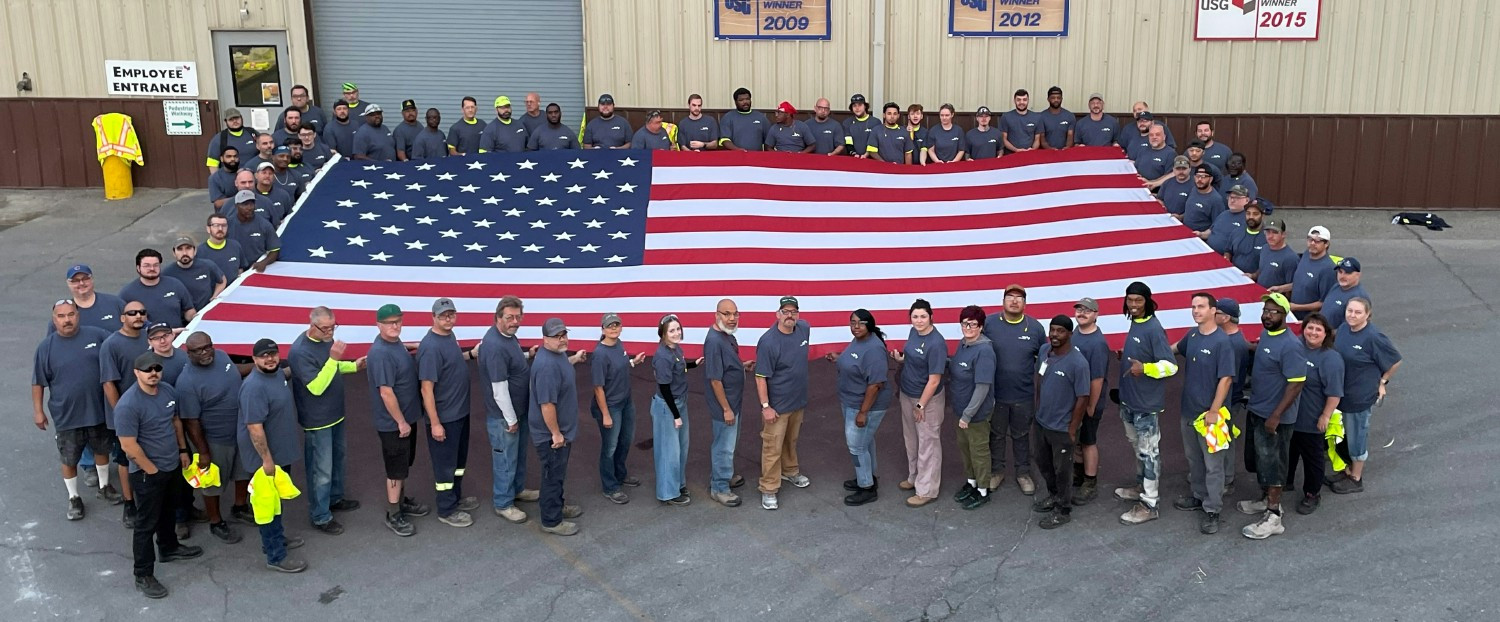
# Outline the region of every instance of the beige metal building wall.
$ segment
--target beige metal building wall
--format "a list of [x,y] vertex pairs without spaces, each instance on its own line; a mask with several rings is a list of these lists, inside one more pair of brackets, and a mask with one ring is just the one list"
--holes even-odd
[[[685,93],[699,89],[710,108],[729,108],[729,92],[743,84],[757,92],[759,105],[784,97],[805,108],[820,94],[837,100],[862,91],[874,100],[919,101],[933,106],[945,100],[968,111],[982,104],[1005,109],[1016,87],[1042,93],[1054,83],[1065,90],[1068,106],[1082,111],[1088,92],[1102,91],[1112,111],[1126,110],[1132,100],[1145,99],[1157,110],[1209,114],[1375,114],[1500,115],[1500,2],[1489,0],[1324,0],[1320,39],[1307,42],[1193,41],[1194,2],[1187,0],[1073,0],[1067,38],[959,38],[946,36],[948,0],[835,0],[831,42],[713,41],[712,4],[705,0],[585,0],[586,81],[589,93],[611,92],[623,106],[683,107]],[[883,21],[884,51],[871,35]],[[884,61],[872,66],[869,59],[878,52]]]
[[[109,59],[124,60],[196,61],[200,79],[198,99],[217,99],[211,30],[286,30],[293,81],[312,83],[303,0],[6,0],[0,10],[0,96],[92,98],[108,97],[103,63]],[[33,79],[34,91],[20,94],[12,87],[24,71]]]
[[872,66],[870,51],[875,0],[833,0],[831,41],[714,41],[711,0],[584,0],[585,80],[587,101],[592,106],[600,93],[611,93],[619,105],[685,108],[688,94],[702,93],[707,108],[730,108],[732,92],[743,85],[754,92],[758,106],[770,107],[783,98],[809,110],[815,98],[824,94],[836,100],[869,88]]

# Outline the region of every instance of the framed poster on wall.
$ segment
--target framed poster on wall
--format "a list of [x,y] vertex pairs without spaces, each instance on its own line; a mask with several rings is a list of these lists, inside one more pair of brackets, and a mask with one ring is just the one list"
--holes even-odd
[[831,36],[831,0],[712,0],[714,7],[714,39],[783,40],[829,40]]
[[1066,36],[1068,31],[1069,9],[1069,0],[949,0],[949,36],[980,37],[1039,37]]
[[1316,40],[1319,36],[1321,17],[1321,0],[1193,0],[1196,4],[1194,40]]

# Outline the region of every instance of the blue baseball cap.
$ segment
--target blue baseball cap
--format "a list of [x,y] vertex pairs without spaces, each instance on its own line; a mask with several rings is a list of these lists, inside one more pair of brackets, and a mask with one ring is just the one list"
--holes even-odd
[[1361,266],[1359,260],[1353,257],[1344,257],[1336,266],[1336,270],[1339,271],[1349,273],[1356,273],[1361,271]]
[[290,154],[290,149],[287,145],[276,146],[273,151],[273,155],[282,154]]
[[66,278],[70,279],[79,274],[93,275],[91,269],[87,264],[79,264],[69,267],[66,273]]
[[1222,297],[1217,299],[1217,303],[1216,307],[1218,311],[1224,313],[1237,323],[1240,318],[1241,314],[1240,304],[1235,299],[1227,297]]

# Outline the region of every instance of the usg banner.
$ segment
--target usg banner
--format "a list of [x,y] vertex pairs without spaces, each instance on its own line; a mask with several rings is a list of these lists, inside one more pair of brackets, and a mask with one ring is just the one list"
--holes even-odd
[[1314,40],[1318,38],[1321,14],[1321,0],[1194,0],[1196,4],[1195,29],[1194,39],[1199,40]]

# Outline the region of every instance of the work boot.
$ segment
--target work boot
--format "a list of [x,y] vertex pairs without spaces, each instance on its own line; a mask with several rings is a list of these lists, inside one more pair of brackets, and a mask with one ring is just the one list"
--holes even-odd
[[398,512],[394,514],[387,512],[385,516],[385,525],[398,536],[405,537],[412,536],[415,532],[415,528],[406,518],[403,514]]
[[843,501],[845,505],[852,506],[860,506],[877,500],[878,494],[876,485],[865,488],[859,488],[853,493],[845,497]]
[[987,484],[987,489],[992,492],[998,489],[1002,485],[1005,478],[1004,473],[997,473],[991,475]]
[[123,502],[123,498],[116,488],[115,488],[112,483],[100,488],[96,494],[96,498],[105,501],[111,505],[118,505]]
[[162,599],[169,595],[168,589],[163,585],[153,576],[146,576],[142,577],[135,577],[135,588],[148,598],[155,599]]
[[450,526],[459,528],[471,526],[473,523],[473,519],[467,512],[460,510],[456,510],[448,516],[439,516],[438,520],[443,523]]
[[561,510],[561,514],[564,519],[571,519],[580,517],[583,513],[583,509],[579,505],[564,504]]
[[520,510],[513,505],[505,508],[496,508],[494,511],[496,515],[514,524],[523,524],[527,522],[528,516],[525,512]]
[[[845,491],[855,492],[860,490],[860,486],[858,485],[857,478],[843,481],[843,487]],[[873,487],[878,489],[878,477],[873,479],[874,483]]]
[[666,500],[661,500],[660,503],[667,504],[680,507],[689,505],[692,499],[686,495],[680,495],[674,498]]
[[1078,506],[1086,505],[1097,497],[1097,478],[1093,478],[1085,476],[1082,483],[1075,492],[1072,498],[1073,505]]
[[915,485],[912,481],[908,480],[904,480],[898,483],[898,488],[902,490],[908,490],[906,491],[914,490]]
[[1158,510],[1154,507],[1148,506],[1143,502],[1137,502],[1131,510],[1121,515],[1119,520],[1122,524],[1131,525],[1136,525],[1154,520],[1159,517]]
[[209,528],[212,535],[227,544],[234,544],[240,542],[242,538],[241,534],[226,522],[222,522],[210,524]]
[[251,507],[248,505],[232,505],[230,515],[232,519],[245,524],[256,525]]
[[1200,532],[1206,535],[1214,535],[1219,531],[1222,521],[1220,513],[1214,512],[1203,512],[1199,519],[1199,524]]
[[534,502],[539,499],[539,491],[535,489],[524,489],[515,496],[515,500],[519,501]]
[[306,570],[308,564],[304,561],[298,560],[294,560],[287,558],[278,563],[274,564],[268,563],[267,568],[274,571],[285,573],[300,573]]
[[1361,480],[1345,477],[1344,479],[1338,480],[1328,486],[1335,494],[1347,494],[1363,492],[1364,488]]
[[1035,494],[1036,488],[1035,484],[1030,475],[1027,474],[1017,475],[1016,481],[1023,495],[1031,496]]
[[936,500],[936,497],[926,497],[919,495],[913,495],[906,500],[907,506],[914,508],[921,507],[930,503]]
[[725,491],[727,492],[711,492],[710,497],[714,500],[727,507],[736,507],[741,505],[741,499],[736,493]]
[[616,490],[617,491],[603,493],[603,495],[612,502],[618,504],[623,504],[628,503],[629,499],[628,495],[622,491]]
[[1043,529],[1054,529],[1070,522],[1070,514],[1062,511],[1054,511],[1040,521],[1039,520],[1038,526]]
[[85,508],[81,497],[74,496],[69,498],[69,507],[66,516],[67,520],[71,521],[75,521],[83,519],[85,515]]
[[1055,500],[1050,496],[1036,501],[1032,504],[1032,510],[1037,513],[1052,513],[1057,507]]
[[403,497],[399,505],[402,514],[408,517],[422,517],[428,515],[431,510],[429,506],[419,503],[410,497]]
[[78,471],[82,479],[83,485],[87,488],[99,488],[99,480],[96,468],[92,466],[87,467],[79,467]]
[[732,489],[742,487],[745,483],[745,479],[741,474],[736,474],[729,480],[729,487]]
[[1181,495],[1173,503],[1174,508],[1184,511],[1197,511],[1202,510],[1203,506],[1202,501],[1191,495]]
[[1124,501],[1138,501],[1141,499],[1142,489],[1140,485],[1128,487],[1121,487],[1114,489],[1114,496],[1118,499]]
[[[641,486],[641,480],[632,476],[627,476],[621,480],[621,484],[625,486],[636,487]],[[739,479],[740,484],[742,485],[744,481],[742,477],[737,476]],[[731,486],[734,485],[732,479]]]
[[1269,510],[1264,513],[1258,522],[1245,526],[1242,530],[1242,535],[1250,539],[1261,540],[1284,533],[1284,528],[1281,515]]
[[347,498],[345,498],[330,504],[329,509],[333,512],[345,512],[358,509],[361,505],[359,501]]
[[338,521],[330,519],[328,522],[321,524],[313,524],[313,526],[316,530],[329,535],[341,535],[344,531],[344,527]]
[[1320,495],[1314,494],[1305,494],[1303,499],[1299,503],[1297,507],[1297,513],[1304,515],[1309,515],[1313,513],[1318,509],[1321,500]]
[[175,550],[158,553],[158,560],[163,563],[167,563],[200,557],[203,553],[202,547],[189,545],[179,545]]
[[123,504],[122,522],[127,530],[134,530],[138,519],[135,506],[133,501],[127,500]]
[[543,526],[542,531],[555,535],[562,536],[571,536],[578,533],[579,529],[578,524],[568,521],[560,521],[557,525],[550,527]]
[[457,509],[467,512],[472,512],[478,509],[480,506],[479,502],[475,496],[466,496],[459,500],[457,505]]

